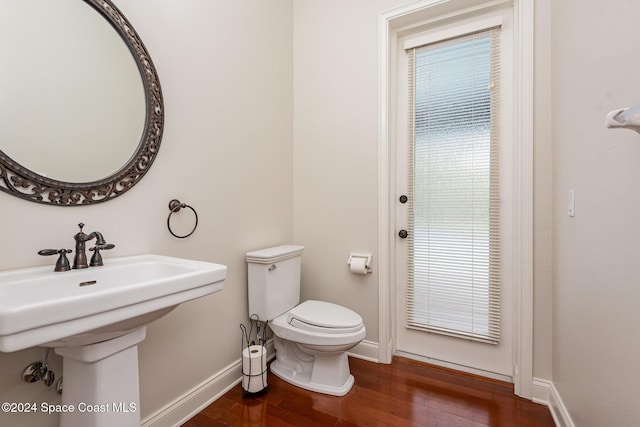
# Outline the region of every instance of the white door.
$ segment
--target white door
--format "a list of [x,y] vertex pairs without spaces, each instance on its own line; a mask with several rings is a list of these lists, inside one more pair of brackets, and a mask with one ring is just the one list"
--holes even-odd
[[[461,34],[456,35],[456,25],[424,32],[400,40],[397,48],[398,68],[397,90],[396,173],[395,215],[396,219],[395,338],[396,354],[491,377],[511,381],[513,377],[511,262],[511,213],[512,173],[511,126],[512,96],[510,72],[511,40],[504,34],[511,31],[510,12],[500,12],[495,20],[484,18],[461,26]],[[492,35],[469,36],[468,27],[494,25],[496,21],[501,22],[499,30]],[[494,73],[495,64],[484,61],[482,49],[496,60],[501,73]],[[487,82],[478,83],[487,65],[490,69]],[[467,112],[469,104],[476,104],[475,112]],[[468,99],[485,96],[487,102]],[[407,53],[407,46],[416,48],[411,55]],[[413,68],[413,77],[409,78],[408,68]],[[468,117],[479,122],[465,123]],[[475,61],[465,55],[478,55]],[[491,93],[499,87],[499,96]],[[493,233],[489,243],[488,229]],[[488,91],[477,94],[485,86]]]

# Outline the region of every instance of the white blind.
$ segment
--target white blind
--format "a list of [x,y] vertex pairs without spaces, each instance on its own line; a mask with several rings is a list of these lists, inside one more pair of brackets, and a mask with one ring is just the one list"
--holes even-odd
[[500,338],[500,261],[498,156],[499,52],[499,27],[484,31],[408,50],[409,64],[409,223],[408,285],[406,299],[407,327],[497,344]]

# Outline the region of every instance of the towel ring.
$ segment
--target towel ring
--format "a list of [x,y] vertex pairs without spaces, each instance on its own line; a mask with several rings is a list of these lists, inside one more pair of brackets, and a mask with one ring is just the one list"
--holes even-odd
[[[182,203],[176,199],[172,199],[169,203],[169,208],[171,212],[170,213],[167,220],[167,226],[170,232],[174,237],[179,238],[184,238],[188,237],[194,233],[198,225],[198,215],[194,208],[189,205]],[[195,224],[191,232],[187,234],[182,236],[175,234],[171,228],[170,221],[172,215],[177,212],[184,208],[189,208],[194,213],[195,217]]]

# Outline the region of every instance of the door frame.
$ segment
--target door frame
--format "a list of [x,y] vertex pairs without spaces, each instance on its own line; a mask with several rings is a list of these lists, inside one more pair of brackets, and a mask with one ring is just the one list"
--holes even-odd
[[394,66],[397,38],[445,17],[462,16],[507,4],[513,5],[514,15],[514,61],[515,120],[521,125],[514,127],[514,155],[513,174],[514,190],[513,313],[514,324],[513,331],[513,374],[515,394],[530,400],[533,396],[533,77],[534,0],[423,0],[383,12],[379,14],[378,67],[379,80],[378,137],[378,229],[379,277],[379,334],[378,361],[390,364],[395,350],[395,300],[394,295],[395,259],[395,190],[392,178],[395,174],[395,143],[393,138],[395,118],[395,94],[396,76]]

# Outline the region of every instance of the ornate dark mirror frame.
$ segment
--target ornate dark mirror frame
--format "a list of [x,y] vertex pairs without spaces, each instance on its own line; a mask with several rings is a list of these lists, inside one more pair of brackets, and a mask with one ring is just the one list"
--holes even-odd
[[146,173],[151,166],[158,152],[162,138],[164,123],[164,107],[160,83],[154,66],[150,56],[134,28],[110,0],[83,0],[103,16],[119,34],[130,50],[141,74],[146,100],[146,121],[141,140],[135,153],[125,165],[111,175],[96,181],[84,183],[73,183],[55,180],[39,175],[20,165],[0,150],[0,190],[29,201],[58,206],[71,206],[88,205],[107,201],[119,196],[135,185]]

